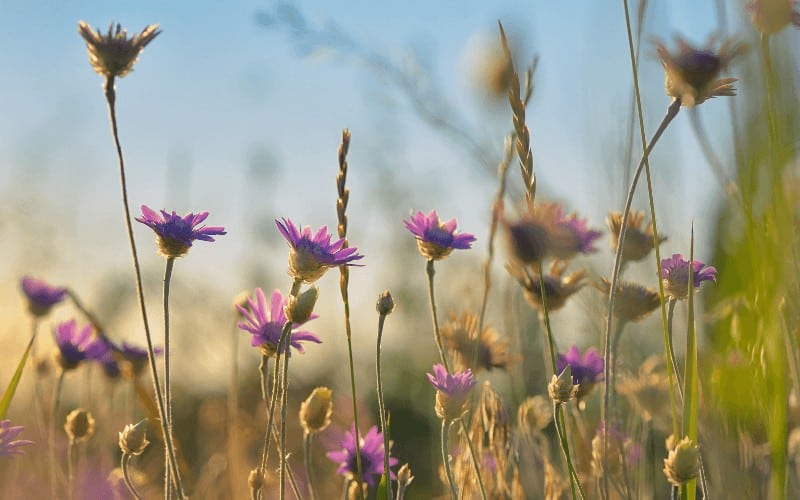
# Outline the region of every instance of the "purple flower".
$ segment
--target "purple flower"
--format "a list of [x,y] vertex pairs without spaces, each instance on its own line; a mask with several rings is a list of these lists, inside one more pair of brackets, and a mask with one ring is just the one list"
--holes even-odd
[[588,394],[594,385],[603,379],[603,372],[604,366],[603,357],[593,348],[588,348],[582,357],[577,345],[573,344],[566,354],[559,353],[557,358],[556,369],[557,373],[560,373],[569,365],[571,369],[573,384],[580,385],[576,396],[580,398]]
[[[287,320],[284,310],[286,301],[278,290],[274,289],[268,309],[266,298],[261,288],[255,288],[256,300],[248,298],[247,307],[237,306],[238,310],[245,320],[237,326],[252,334],[251,346],[258,347],[266,356],[272,356],[276,353],[282,330]],[[320,344],[320,339],[315,335],[307,331],[296,331],[300,324],[293,324],[289,344],[302,354],[303,350],[302,342],[308,341]],[[309,319],[315,319],[318,315],[312,314]]]
[[212,242],[216,240],[211,236],[227,234],[223,227],[208,227],[200,224],[208,217],[208,211],[196,214],[190,213],[181,218],[174,210],[171,214],[162,209],[160,215],[145,205],[141,205],[143,216],[135,219],[151,228],[156,234],[160,254],[168,258],[175,258],[185,255],[195,240],[207,241]]
[[577,214],[565,215],[560,206],[552,204],[553,218],[550,239],[550,252],[555,257],[564,260],[570,259],[579,253],[588,254],[596,251],[593,242],[603,234],[599,231],[589,229],[587,220],[578,218]]
[[67,293],[67,289],[63,287],[55,287],[50,285],[44,281],[28,276],[24,276],[20,282],[21,288],[28,301],[28,311],[35,316],[40,317],[46,315],[53,306],[63,301]]
[[[682,254],[675,254],[670,258],[661,260],[663,283],[665,291],[668,295],[676,299],[684,299],[688,297],[689,279],[689,262],[683,259]],[[692,265],[693,273],[693,284],[695,289],[699,288],[701,282],[706,281],[711,281],[716,282],[716,269],[699,261],[695,260]]]
[[91,325],[87,325],[78,331],[76,319],[72,319],[57,325],[54,333],[60,356],[57,361],[63,370],[75,369],[82,360],[94,360],[100,362],[107,360],[110,350],[108,342],[96,335]]
[[[148,358],[147,350],[123,341],[121,345],[115,344],[109,341],[109,352],[101,362],[107,375],[114,378],[120,374],[129,379],[133,379],[140,374],[147,364]],[[159,355],[163,353],[163,349],[159,347],[154,347],[154,354]]]
[[[370,486],[375,486],[376,478],[384,474],[384,441],[383,434],[379,432],[377,426],[372,426],[365,435],[361,436],[360,448],[361,466],[364,481]],[[357,466],[355,434],[355,428],[353,424],[340,443],[341,449],[329,452],[325,455],[331,460],[339,464],[337,473],[347,478],[354,478],[357,473]],[[397,465],[398,459],[390,456],[389,461],[390,467]],[[395,479],[395,475],[390,469],[389,473],[391,479]]]
[[431,384],[437,389],[435,410],[438,417],[447,420],[456,420],[465,414],[467,408],[467,403],[470,391],[476,382],[470,369],[452,374],[448,373],[446,368],[441,364],[435,364],[433,367],[433,374],[426,374]]
[[420,211],[411,215],[410,219],[403,221],[407,229],[416,237],[419,250],[422,255],[429,260],[439,260],[449,255],[453,249],[470,249],[475,238],[472,234],[466,233],[457,234],[457,220],[454,218],[442,223],[435,209],[431,211],[426,215]]
[[328,231],[327,226],[323,226],[314,234],[310,226],[304,226],[301,232],[290,219],[283,218],[275,221],[278,229],[290,245],[289,266],[290,275],[307,283],[312,283],[319,279],[329,268],[344,265],[358,265],[351,262],[360,259],[364,256],[357,253],[357,247],[343,247],[347,241],[343,238],[331,243],[331,235]]
[[12,457],[14,455],[18,455],[22,454],[21,446],[33,444],[33,441],[25,440],[13,440],[24,430],[24,426],[12,426],[10,420],[7,419],[0,421],[0,456]]

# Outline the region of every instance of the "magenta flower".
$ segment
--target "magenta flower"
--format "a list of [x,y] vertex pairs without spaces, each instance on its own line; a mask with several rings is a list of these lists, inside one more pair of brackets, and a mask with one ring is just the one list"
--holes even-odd
[[[372,426],[367,433],[361,436],[360,451],[362,473],[365,482],[371,487],[375,486],[376,480],[384,474],[384,441],[383,434],[379,432],[377,426]],[[340,443],[341,449],[330,451],[325,455],[331,460],[339,464],[337,474],[353,480],[357,473],[357,465],[355,435],[355,428],[353,424]],[[398,459],[390,456],[389,461],[390,467],[397,465]],[[396,479],[395,475],[390,469],[389,474],[391,479]]]
[[10,420],[6,419],[1,421],[0,422],[0,456],[13,457],[13,455],[19,455],[23,453],[20,447],[33,444],[33,441],[25,440],[14,440],[25,428],[22,426],[12,426]]
[[[670,296],[676,299],[684,299],[688,297],[689,279],[689,262],[683,259],[682,254],[675,254],[670,258],[661,260],[662,275],[665,292]],[[695,260],[692,265],[693,273],[693,284],[696,291],[703,281],[711,281],[716,282],[716,269],[699,261]]]
[[[287,320],[284,310],[287,301],[278,290],[274,289],[268,309],[265,296],[261,288],[255,288],[256,300],[248,298],[247,307],[237,306],[238,310],[245,320],[237,327],[252,334],[251,346],[258,347],[266,356],[272,356],[276,353],[282,330]],[[290,345],[300,353],[304,351],[302,343],[307,341],[320,344],[321,340],[315,335],[307,331],[296,331],[300,324],[292,324],[292,329],[289,340]],[[319,317],[315,314],[311,314],[310,319]]]
[[156,233],[156,240],[159,247],[159,253],[167,258],[173,258],[180,257],[186,254],[194,241],[199,240],[212,242],[216,240],[211,236],[227,234],[223,227],[208,227],[200,224],[208,217],[208,211],[196,214],[190,213],[181,218],[174,210],[171,214],[162,209],[160,215],[145,205],[141,205],[143,216],[136,218],[137,221],[148,226]]
[[63,370],[75,369],[81,361],[88,360],[94,360],[102,363],[108,359],[110,348],[108,342],[95,334],[91,325],[87,325],[79,330],[75,318],[57,325],[54,332],[55,340],[59,350],[58,363]]
[[436,398],[435,410],[438,417],[447,420],[456,420],[462,416],[467,410],[467,404],[470,391],[476,382],[470,369],[452,374],[448,373],[446,368],[441,364],[435,364],[433,367],[433,374],[426,374],[431,384],[437,389]]
[[275,220],[277,227],[291,248],[289,256],[289,267],[290,275],[307,283],[312,283],[318,280],[329,268],[344,265],[358,265],[351,262],[362,259],[363,255],[358,254],[356,247],[344,247],[345,239],[343,238],[331,243],[331,235],[328,231],[326,226],[322,226],[317,232],[312,234],[311,226],[304,226],[301,232],[290,219],[283,218],[279,220]]
[[28,302],[28,309],[31,314],[38,317],[46,315],[51,309],[55,305],[63,301],[67,294],[67,289],[63,287],[55,287],[50,285],[44,281],[28,276],[24,276],[20,282],[21,288]]
[[560,373],[569,365],[571,369],[573,384],[580,385],[576,396],[580,398],[588,394],[595,384],[603,379],[604,362],[602,355],[593,348],[588,348],[582,357],[577,346],[573,343],[566,354],[559,353],[557,357],[556,372]]
[[429,260],[439,260],[449,255],[453,249],[470,249],[475,238],[472,234],[466,233],[457,234],[457,220],[454,218],[442,223],[435,209],[431,211],[426,215],[421,211],[411,215],[410,219],[402,221],[406,227],[416,238],[420,253]]
[[569,259],[580,253],[585,254],[595,252],[594,241],[603,234],[599,231],[593,230],[588,227],[587,220],[578,218],[577,214],[565,215],[559,205],[553,205],[553,218],[550,239],[550,252],[555,257],[564,260]]

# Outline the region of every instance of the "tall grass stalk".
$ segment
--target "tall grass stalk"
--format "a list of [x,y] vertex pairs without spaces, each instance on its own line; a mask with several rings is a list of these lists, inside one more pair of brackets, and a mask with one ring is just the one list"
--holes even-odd
[[434,259],[429,259],[426,264],[426,272],[428,280],[429,304],[431,312],[434,337],[442,365],[443,365],[448,373],[452,373],[451,372],[444,348],[441,336],[438,319],[437,308],[435,297],[434,278],[435,274]]
[[51,498],[58,498],[57,494],[58,490],[58,475],[59,467],[57,466],[56,451],[56,439],[57,425],[58,421],[57,416],[59,410],[61,395],[65,373],[64,369],[59,369],[59,372],[54,389],[51,407],[50,436],[49,437],[49,450]]
[[376,383],[380,424],[384,442],[384,452],[383,457],[384,467],[384,475],[386,482],[386,500],[392,500],[393,494],[389,463],[390,453],[390,441],[388,420],[388,416],[385,404],[382,381],[381,362],[381,344],[385,320],[387,313],[380,311],[379,314],[377,336],[376,359]]
[[[699,397],[699,383],[697,371],[697,350],[696,331],[694,323],[694,274],[693,270],[694,254],[694,232],[692,227],[688,274],[688,307],[687,334],[685,360],[684,377],[683,435],[689,437],[693,443],[698,444],[697,422]],[[689,500],[694,500],[696,496],[696,479],[692,479],[681,486],[681,497]]]
[[[288,401],[288,373],[289,367],[291,330],[292,324],[291,320],[287,320],[288,329],[284,326],[284,331],[278,345],[278,353],[283,349],[283,366],[281,374],[281,382],[280,386],[281,398],[281,411],[280,444],[279,448],[280,456],[280,464],[279,485],[280,499],[284,500],[287,470],[286,435],[286,424]],[[302,284],[302,280],[296,279],[293,282],[290,293],[291,297],[297,298]],[[279,358],[275,358],[277,364]],[[269,433],[270,427],[267,430]]]
[[[168,431],[174,439],[173,429],[171,379],[170,332],[169,309],[169,292],[171,277],[175,259],[169,256],[166,261],[163,283],[163,305],[164,327],[164,365],[165,369],[164,390],[166,405],[166,414]],[[172,497],[173,481],[169,465],[169,451],[165,449],[165,496],[168,500]]]

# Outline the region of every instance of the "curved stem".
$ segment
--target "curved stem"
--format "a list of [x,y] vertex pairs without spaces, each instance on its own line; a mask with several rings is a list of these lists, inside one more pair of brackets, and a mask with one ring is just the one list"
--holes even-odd
[[[286,432],[286,424],[288,400],[288,374],[291,343],[290,344],[292,321],[288,321],[284,328],[285,336],[282,332],[282,338],[278,345],[278,352],[283,352],[283,362],[281,386],[281,414],[280,437],[280,463],[279,486],[280,500],[285,500],[285,486],[287,471]],[[297,298],[302,282],[298,279],[294,279],[289,296]]]
[[51,498],[57,498],[57,483],[58,479],[57,472],[56,449],[56,439],[57,415],[59,410],[61,393],[65,374],[65,370],[61,369],[54,390],[51,408],[50,437],[49,435],[50,466]]
[[434,289],[434,274],[435,276],[434,260],[431,259],[427,261],[426,270],[428,279],[429,299],[433,325],[434,336],[442,364],[448,373],[450,373],[449,365],[445,353],[441,337],[438,320]]
[[460,423],[463,434],[468,447],[475,472],[482,500],[487,500],[488,498],[482,477],[479,462],[474,447],[467,430],[465,422],[460,418]]
[[585,493],[581,485],[579,477],[574,467],[569,451],[569,447],[567,439],[566,428],[563,405],[554,403],[554,421],[561,446],[570,476],[570,486],[573,500],[575,497],[575,488],[576,486],[581,499],[585,499]]
[[549,351],[552,372],[557,375],[556,350],[555,343],[550,323],[543,272],[542,264],[539,261],[538,265],[538,269],[540,292],[542,303],[542,318],[545,326],[547,343]]
[[122,198],[126,225],[132,257],[136,280],[137,295],[144,326],[150,368],[158,409],[162,433],[170,458],[170,465],[177,489],[179,498],[184,499],[182,482],[180,477],[176,455],[170,432],[167,424],[164,398],[160,386],[144,297],[143,287],[139,262],[134,239],[129,207],[123,154],[119,138],[115,107],[114,77],[107,77],[104,87],[106,99],[108,104],[110,121],[119,163]]
[[304,435],[304,459],[310,496],[310,500],[316,500],[316,497],[314,485],[314,479],[311,455],[311,451],[313,436],[313,434],[306,432]]
[[450,466],[448,448],[448,438],[450,423],[447,419],[443,419],[441,427],[441,448],[442,458],[451,495],[451,500],[458,500],[458,494]]
[[[166,261],[165,271],[163,283],[163,304],[164,326],[164,354],[165,374],[164,391],[166,406],[166,413],[167,425],[170,435],[174,436],[173,431],[172,401],[171,384],[170,341],[169,300],[169,291],[172,272],[174,264],[174,258],[168,257]],[[165,449],[165,497],[169,500],[172,496],[173,481],[169,465],[169,451]]]
[[380,313],[378,323],[377,341],[376,366],[377,392],[380,424],[383,435],[384,445],[384,472],[386,479],[386,499],[391,500],[393,495],[389,461],[390,455],[390,444],[389,427],[387,423],[387,416],[382,385],[381,358],[381,344],[384,324],[386,315]]
[[[360,443],[358,415],[358,406],[352,343],[352,334],[350,318],[350,309],[348,289],[349,279],[349,270],[345,264],[340,267],[340,291],[343,303],[344,313],[346,339],[348,352],[348,362],[351,390],[351,394],[354,425],[354,438],[356,443]],[[356,453],[356,478],[354,478],[358,483],[358,490],[357,495],[359,499],[363,499],[363,491],[362,487],[363,481],[362,462],[361,453]],[[344,233],[340,233],[340,237],[344,237]]]
[[135,487],[129,475],[128,466],[130,462],[131,457],[132,456],[126,453],[123,453],[121,459],[121,468],[123,475],[124,481],[130,492],[135,498],[137,500],[141,500],[141,497]]
[[74,482],[74,470],[75,466],[74,462],[75,458],[75,445],[74,440],[70,439],[68,444],[67,453],[68,484],[67,496],[69,500],[72,500],[74,496],[73,492]]
[[683,401],[683,392],[682,383],[674,351],[673,332],[672,326],[673,324],[674,312],[675,306],[677,302],[675,298],[670,298],[668,304],[667,328],[668,334],[668,348],[670,361],[677,383],[678,393]]

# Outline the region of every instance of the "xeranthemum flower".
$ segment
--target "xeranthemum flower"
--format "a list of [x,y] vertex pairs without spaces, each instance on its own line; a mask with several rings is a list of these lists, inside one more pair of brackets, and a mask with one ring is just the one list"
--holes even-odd
[[33,444],[33,441],[25,440],[14,440],[25,428],[22,426],[12,426],[10,420],[6,419],[1,421],[0,422],[0,456],[11,457],[22,454],[20,447]]
[[[239,328],[252,334],[251,345],[260,349],[264,355],[269,356],[275,355],[283,328],[287,320],[284,310],[286,301],[278,290],[274,290],[268,307],[265,295],[261,288],[255,288],[256,300],[248,298],[247,307],[237,306],[239,312],[246,321],[238,324]],[[321,340],[313,334],[307,331],[297,331],[299,324],[293,324],[289,340],[290,345],[298,351],[303,352],[302,342],[308,341],[320,344]],[[312,314],[309,319],[315,319],[318,315]]]
[[793,0],[752,0],[746,4],[746,9],[751,12],[751,20],[754,26],[762,34],[769,35],[778,32],[788,25],[793,24],[800,27],[800,14],[795,9],[797,1]]
[[161,215],[143,204],[141,208],[143,216],[136,218],[137,221],[148,226],[155,232],[160,254],[167,258],[173,258],[180,257],[186,254],[194,241],[199,240],[212,242],[216,240],[211,236],[226,234],[224,227],[208,227],[200,224],[209,216],[208,211],[196,214],[190,213],[183,217],[179,216],[174,210],[171,214],[161,209]]
[[331,235],[328,231],[326,226],[322,226],[317,232],[312,234],[311,226],[306,226],[300,231],[296,225],[289,219],[283,218],[275,221],[279,230],[287,241],[291,248],[289,256],[289,269],[290,275],[307,283],[312,283],[318,280],[329,268],[344,265],[358,265],[351,262],[364,257],[357,253],[357,248],[353,247],[344,248],[345,242],[344,237],[331,244]]
[[132,69],[144,47],[148,44],[160,33],[158,24],[146,26],[141,33],[128,38],[126,30],[121,28],[120,24],[110,23],[107,34],[103,34],[100,30],[93,30],[85,21],[79,21],[78,26],[79,33],[86,41],[90,62],[93,68],[98,74],[108,77],[122,77],[128,74]]
[[453,249],[470,249],[475,237],[468,233],[457,233],[457,220],[454,218],[442,223],[435,209],[431,211],[426,215],[420,211],[403,221],[407,229],[416,237],[419,250],[422,255],[429,260],[439,260],[449,255]]
[[[375,486],[376,479],[384,474],[384,441],[383,434],[379,432],[377,426],[373,426],[361,438],[360,448],[361,464],[364,481],[370,486]],[[339,464],[337,473],[352,480],[357,474],[357,466],[355,434],[355,428],[353,424],[340,443],[341,449],[328,452],[326,456],[331,460]],[[398,464],[398,459],[390,456],[389,461],[390,469],[389,473],[391,479],[396,479],[395,475],[390,468]]]
[[589,393],[596,383],[603,379],[603,374],[604,364],[603,357],[593,348],[589,348],[582,356],[576,344],[572,344],[567,353],[563,354],[559,353],[557,358],[556,369],[556,373],[561,373],[568,364],[571,368],[572,378],[573,383],[579,385],[579,388],[576,397],[581,398],[585,396]]
[[63,301],[67,293],[67,289],[63,287],[55,287],[50,285],[44,281],[28,276],[24,276],[20,281],[20,285],[23,292],[27,299],[29,312],[33,315],[38,317],[46,315],[51,309],[55,305]]
[[91,325],[87,325],[79,330],[75,318],[57,325],[54,333],[56,343],[58,347],[57,363],[63,370],[75,369],[81,361],[88,360],[93,360],[103,363],[108,357],[110,349],[108,342],[95,334]]
[[[666,294],[676,299],[684,299],[688,297],[689,279],[689,262],[683,259],[682,254],[675,254],[670,258],[661,260],[663,283]],[[696,291],[703,281],[711,281],[716,282],[716,269],[699,261],[695,260],[692,265],[693,273],[693,284]]]
[[553,256],[559,259],[566,260],[571,258],[580,253],[585,254],[595,252],[594,241],[603,234],[599,231],[593,230],[588,227],[587,219],[580,219],[576,213],[568,215],[564,214],[560,206],[553,203],[548,210],[552,210],[553,215],[550,239],[550,251]]
[[455,420],[463,416],[467,409],[467,402],[470,391],[476,382],[470,369],[460,372],[450,374],[442,364],[435,364],[433,367],[433,374],[426,374],[431,384],[437,389],[435,410],[438,417],[447,420]]

